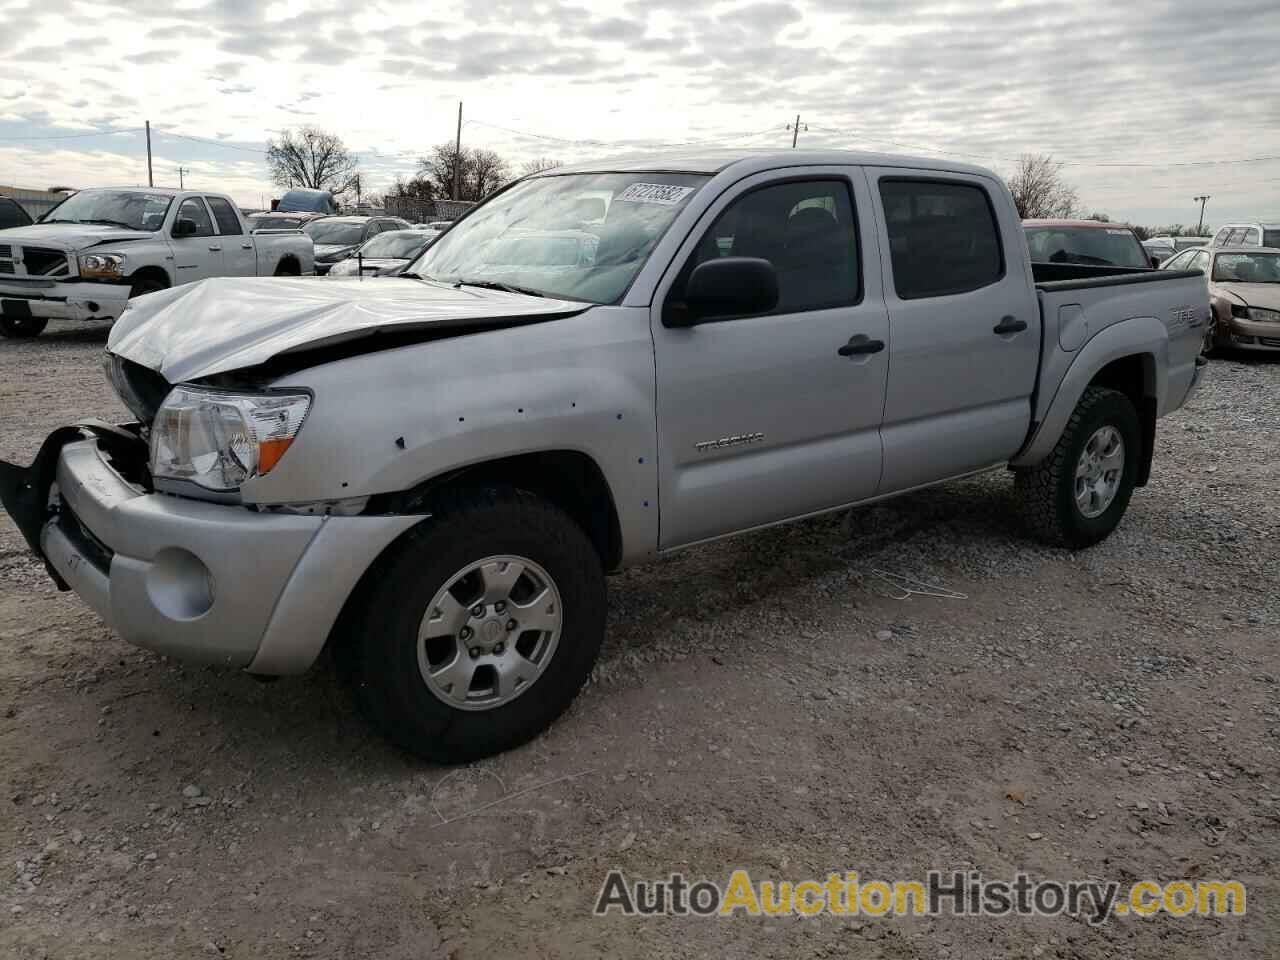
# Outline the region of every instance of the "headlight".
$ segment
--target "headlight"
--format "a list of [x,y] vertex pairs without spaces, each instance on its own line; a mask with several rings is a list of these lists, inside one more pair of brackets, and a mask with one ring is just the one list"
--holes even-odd
[[188,481],[211,491],[226,492],[237,490],[245,480],[266,475],[278,463],[298,433],[309,409],[311,396],[301,393],[244,394],[179,386],[170,392],[156,415],[151,434],[152,475],[156,478]]
[[78,256],[79,271],[81,276],[85,278],[120,279],[123,275],[126,256],[117,254],[91,254]]
[[1280,310],[1254,308],[1250,307],[1248,310],[1249,319],[1261,322],[1280,322]]

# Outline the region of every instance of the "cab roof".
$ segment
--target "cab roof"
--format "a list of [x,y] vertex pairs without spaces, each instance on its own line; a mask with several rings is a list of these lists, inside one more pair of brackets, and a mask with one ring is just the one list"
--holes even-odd
[[639,172],[654,171],[706,174],[716,174],[733,167],[741,167],[744,174],[782,167],[859,165],[864,166],[889,166],[961,173],[991,177],[992,173],[983,167],[930,157],[915,157],[874,152],[834,150],[720,149],[703,149],[635,154],[554,168],[536,175],[545,177],[573,173]]

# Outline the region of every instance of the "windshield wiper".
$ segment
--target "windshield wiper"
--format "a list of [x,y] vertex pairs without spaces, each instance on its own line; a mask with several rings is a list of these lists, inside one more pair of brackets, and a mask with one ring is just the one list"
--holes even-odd
[[468,280],[460,279],[455,282],[455,287],[470,286],[486,289],[490,289],[542,298],[546,295],[533,289],[490,280]]
[[117,226],[126,229],[136,229],[127,223],[115,220],[107,219],[87,219],[75,222],[90,224],[96,224]]

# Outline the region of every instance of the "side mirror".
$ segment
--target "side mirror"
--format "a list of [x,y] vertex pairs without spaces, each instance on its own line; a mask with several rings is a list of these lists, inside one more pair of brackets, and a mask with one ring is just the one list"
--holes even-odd
[[179,218],[175,223],[172,232],[172,236],[176,238],[194,236],[198,231],[198,227],[194,220],[187,218]]
[[1158,269],[1161,263],[1161,259],[1157,256],[1152,255],[1150,258],[1151,267],[1154,269]]
[[670,327],[688,327],[702,323],[748,315],[767,313],[776,307],[779,297],[778,276],[773,264],[764,258],[727,257],[707,261],[697,266],[688,277],[683,303],[670,303],[664,313],[663,324]]

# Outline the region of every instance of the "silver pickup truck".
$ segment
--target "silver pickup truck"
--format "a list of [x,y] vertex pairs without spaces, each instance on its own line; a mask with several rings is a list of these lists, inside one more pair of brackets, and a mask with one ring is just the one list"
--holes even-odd
[[1184,404],[1203,368],[1199,350],[1210,307],[1202,274],[1032,264],[1013,200],[1000,178],[978,167],[873,154],[790,151],[766,154],[677,155],[556,170],[521,180],[474,209],[396,278],[328,281],[216,279],[137,300],[110,332],[106,373],[138,422],[118,426],[89,422],[56,430],[28,468],[0,467],[2,501],[57,583],[74,590],[127,640],[181,658],[218,662],[264,676],[304,672],[328,643],[375,724],[394,742],[426,758],[462,762],[529,740],[565,709],[589,674],[605,631],[606,573],[695,543],[861,504],[993,468],[1008,467],[1033,534],[1075,549],[1106,538],[1149,476],[1157,419]]

